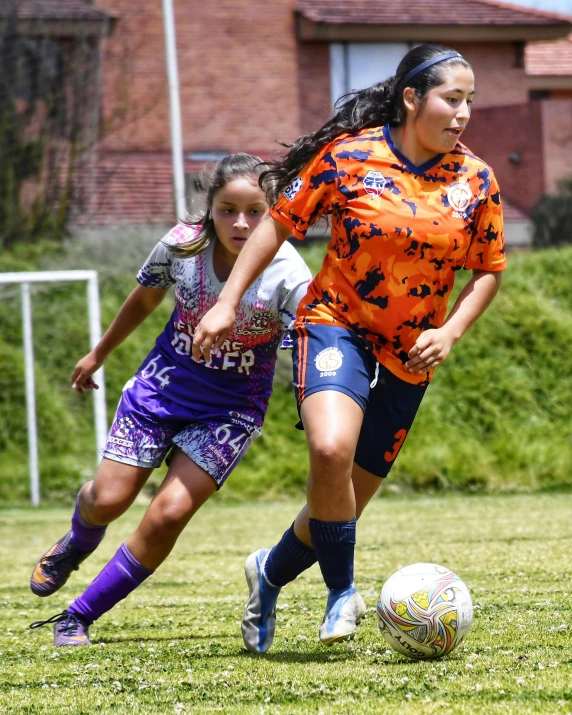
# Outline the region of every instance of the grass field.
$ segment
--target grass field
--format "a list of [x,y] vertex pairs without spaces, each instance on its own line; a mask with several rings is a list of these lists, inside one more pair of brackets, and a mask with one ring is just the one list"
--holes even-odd
[[[68,528],[68,510],[0,511],[0,611],[0,713],[295,713],[464,713],[572,713],[572,495],[518,496],[381,498],[372,503],[359,523],[355,578],[369,608],[354,642],[326,649],[317,642],[317,631],[325,603],[323,584],[317,565],[284,590],[279,603],[277,633],[273,649],[262,658],[244,652],[239,626],[246,595],[242,565],[249,551],[276,541],[300,505],[290,502],[248,506],[211,503],[188,526],[172,556],[152,579],[92,627],[92,648],[54,649],[50,630],[28,631],[28,623],[58,613],[88,584],[141,517],[143,507],[135,507],[111,528],[101,547],[59,593],[43,601],[31,595],[27,582],[36,557]],[[464,644],[454,654],[435,662],[412,662],[387,650],[378,631],[374,609],[381,584],[397,567],[419,561],[436,561],[450,566],[464,578],[472,593],[475,606],[474,625]]]

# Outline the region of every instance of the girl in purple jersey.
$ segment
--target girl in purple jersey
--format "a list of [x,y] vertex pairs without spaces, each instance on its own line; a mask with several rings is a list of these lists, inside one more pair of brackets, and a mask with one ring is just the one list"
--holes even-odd
[[277,349],[312,276],[294,247],[286,244],[262,275],[249,288],[241,303],[235,329],[211,360],[195,362],[191,357],[193,334],[203,314],[213,306],[239,254],[255,227],[267,216],[268,206],[257,181],[263,168],[260,158],[245,154],[233,154],[217,163],[207,184],[207,208],[202,216],[173,228],[155,248],[137,276],[139,285],[132,291],[96,348],[78,362],[72,374],[72,387],[81,394],[97,387],[92,376],[116,347],[163,301],[171,285],[175,286],[175,311],[136,375],[126,383],[97,474],[79,490],[70,530],[41,557],[34,568],[30,583],[33,593],[42,597],[56,593],[102,541],[108,524],[122,515],[131,506],[155,467],[171,452],[168,473],[135,532],[125,542],[93,582],[67,610],[30,627],[54,623],[55,645],[89,645],[88,626],[143,582],[165,560],[191,517],[222,485],[258,435],[270,397]]

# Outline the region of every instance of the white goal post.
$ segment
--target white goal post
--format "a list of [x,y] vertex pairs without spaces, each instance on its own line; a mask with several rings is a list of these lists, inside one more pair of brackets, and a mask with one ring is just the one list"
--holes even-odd
[[[101,322],[98,280],[98,273],[94,270],[67,270],[60,271],[0,273],[0,284],[20,284],[21,290],[26,398],[29,462],[31,502],[33,506],[38,506],[40,501],[37,422],[36,411],[32,317],[31,283],[87,281],[87,294],[90,348],[94,349],[101,337]],[[104,372],[103,366],[93,376],[100,389],[93,391],[97,457],[99,459],[106,442],[107,429]]]

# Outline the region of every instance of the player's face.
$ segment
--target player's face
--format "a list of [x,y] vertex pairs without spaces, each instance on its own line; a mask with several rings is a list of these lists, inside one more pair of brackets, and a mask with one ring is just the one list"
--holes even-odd
[[268,209],[264,193],[253,179],[243,177],[239,177],[229,182],[214,194],[211,209],[216,233],[220,243],[227,253],[235,256],[239,254],[246,241],[266,214]]
[[471,69],[460,65],[456,65],[443,71],[443,84],[433,88],[428,92],[425,103],[420,106],[415,117],[414,127],[417,139],[425,151],[436,154],[449,152],[455,147],[468,123],[471,112],[471,107],[474,97],[474,75]]

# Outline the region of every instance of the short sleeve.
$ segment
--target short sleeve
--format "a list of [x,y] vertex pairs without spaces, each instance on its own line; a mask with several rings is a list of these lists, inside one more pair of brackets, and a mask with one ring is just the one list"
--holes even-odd
[[321,151],[304,167],[300,173],[282,193],[270,211],[272,217],[289,228],[297,239],[303,239],[309,227],[321,216],[331,212],[338,207],[344,196],[338,191],[338,170],[333,150],[334,144],[329,144]]
[[176,282],[171,273],[171,256],[166,246],[160,241],[153,250],[141,268],[137,276],[138,283],[145,287],[163,289],[168,288]]
[[505,270],[506,266],[503,217],[499,186],[491,171],[489,189],[487,195],[477,208],[473,235],[465,263],[464,269],[489,271],[493,272]]
[[175,284],[176,280],[173,276],[172,269],[173,254],[169,251],[168,246],[187,242],[195,238],[201,227],[178,224],[167,233],[154,248],[137,275],[137,280],[142,286],[161,289],[165,289]]
[[280,314],[285,331],[289,331],[292,327],[296,316],[297,307],[306,294],[312,277],[309,269],[300,257],[298,265],[295,265],[284,282],[280,297]]

